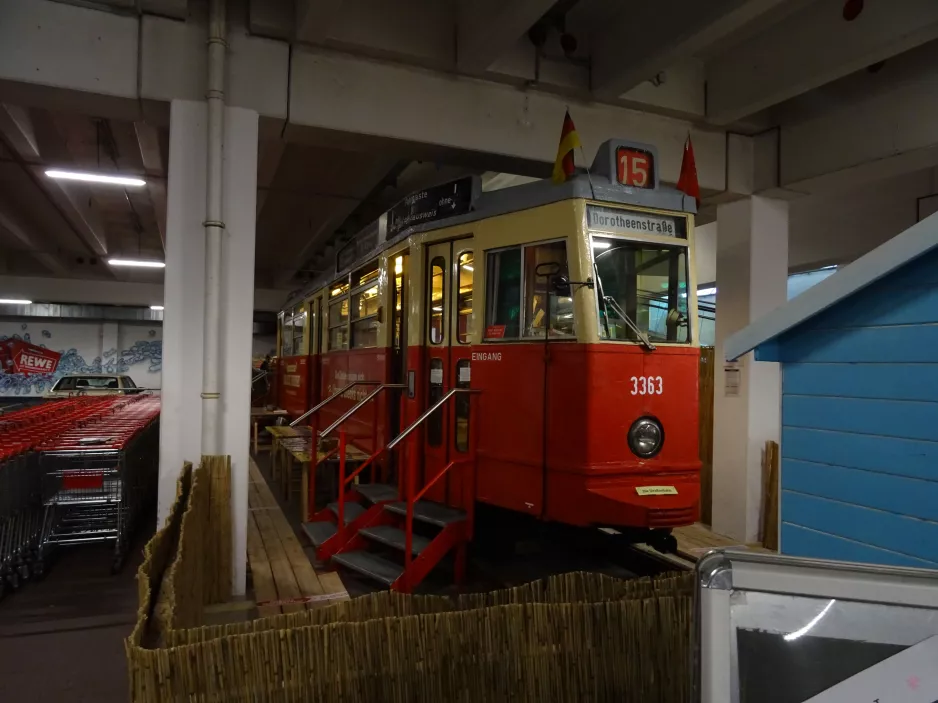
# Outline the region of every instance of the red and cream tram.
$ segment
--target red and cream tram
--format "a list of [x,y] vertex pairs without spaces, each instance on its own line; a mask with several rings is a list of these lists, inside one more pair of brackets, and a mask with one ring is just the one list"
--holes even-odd
[[[602,146],[590,171],[557,185],[548,180],[481,194],[478,179],[457,181],[410,196],[339,253],[337,270],[280,313],[279,356],[281,403],[296,416],[356,380],[404,386],[392,402],[371,404],[344,424],[350,442],[366,453],[376,452],[453,388],[476,389],[472,420],[468,393],[438,410],[419,429],[418,471],[425,482],[469,450],[470,438],[476,438],[473,482],[437,482],[425,497],[460,508],[476,501],[563,523],[652,530],[650,542],[667,549],[670,528],[695,522],[699,510],[697,302],[694,257],[694,199],[658,183],[656,149],[647,145],[612,140]],[[371,391],[362,385],[319,411],[316,425],[323,429]],[[625,178],[620,163],[638,162],[642,178]]]

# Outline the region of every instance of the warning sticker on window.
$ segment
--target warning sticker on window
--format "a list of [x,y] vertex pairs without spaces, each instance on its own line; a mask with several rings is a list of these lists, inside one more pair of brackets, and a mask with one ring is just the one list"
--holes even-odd
[[674,495],[679,494],[675,486],[641,486],[636,488],[637,494],[642,496],[651,495]]

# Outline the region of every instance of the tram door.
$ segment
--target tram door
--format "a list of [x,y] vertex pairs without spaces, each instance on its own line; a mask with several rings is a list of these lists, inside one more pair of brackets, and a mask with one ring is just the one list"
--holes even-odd
[[[409,270],[409,253],[403,252],[390,258],[391,275],[390,273],[392,300],[391,331],[391,360],[390,383],[406,384],[407,356],[407,313],[409,302],[408,290]],[[390,395],[393,400],[390,405],[391,409],[391,437],[396,437],[403,428],[401,420],[401,410],[405,394]]]
[[[426,367],[426,409],[430,408],[454,388],[469,388],[471,379],[470,354],[473,318],[472,314],[474,269],[473,241],[470,237],[431,245],[427,248],[425,325]],[[450,462],[469,452],[469,395],[458,395],[428,419],[424,436],[424,481],[428,481]],[[429,499],[464,508],[471,499],[471,490],[461,469],[454,468],[426,494]]]

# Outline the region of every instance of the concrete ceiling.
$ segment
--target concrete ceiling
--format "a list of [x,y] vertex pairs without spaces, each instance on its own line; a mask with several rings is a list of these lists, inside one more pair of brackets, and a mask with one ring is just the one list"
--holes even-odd
[[[478,148],[445,148],[448,136],[434,133],[423,145],[411,139],[383,140],[361,136],[362,128],[296,127],[298,117],[313,104],[322,125],[332,116],[327,102],[363,76],[356,59],[411,69],[399,97],[415,115],[423,109],[413,93],[429,78],[469,77],[465,84],[507,84],[563,100],[578,101],[581,115],[597,105],[626,106],[648,114],[677,117],[707,133],[724,129],[751,134],[778,131],[779,188],[854,166],[850,138],[862,128],[838,129],[830,117],[891,120],[889,99],[872,110],[859,110],[871,94],[889,95],[896,85],[932,81],[938,44],[938,4],[931,0],[905,0],[901,3],[807,0],[455,0],[229,0],[233,54],[244,52],[244,37],[289,49],[293,74],[285,118],[264,118],[258,164],[257,286],[290,290],[329,265],[335,248],[410,191],[468,173],[484,174],[489,188],[514,181],[499,171],[544,175],[544,164],[507,162],[504,154],[484,153]],[[107,255],[162,257],[166,215],[167,129],[147,100],[138,119],[97,118],[87,110],[60,111],[38,101],[0,105],[0,272],[142,281],[159,280],[160,272],[115,271],[100,262]],[[201,36],[206,0],[76,0],[73,5],[152,19],[140,37],[168,36],[183,25]],[[43,176],[50,165],[139,174],[149,182],[144,190],[61,184]],[[330,57],[329,84],[302,83],[297,72],[319,55]],[[826,163],[814,145],[826,130],[845,142]],[[464,113],[478,114],[479,120],[501,119],[497,106],[467,104]],[[151,68],[139,57],[138,85],[151,85]],[[302,86],[318,88],[317,103],[296,100]],[[932,133],[904,130],[924,144]],[[713,193],[726,178],[725,170],[708,190]],[[511,118],[530,131],[532,124],[512,114]],[[24,0],[10,0],[11,7],[28,7]]]

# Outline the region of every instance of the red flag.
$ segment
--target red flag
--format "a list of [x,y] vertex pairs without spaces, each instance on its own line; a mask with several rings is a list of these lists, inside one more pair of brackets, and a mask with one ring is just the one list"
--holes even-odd
[[689,133],[685,143],[679,178],[677,184],[677,189],[690,196],[694,197],[698,208],[700,207],[700,189],[698,180],[694,152]]
[[564,119],[560,141],[553,171],[552,179],[556,183],[562,183],[574,175],[575,171],[574,154],[574,148],[581,146],[577,131],[568,110]]

